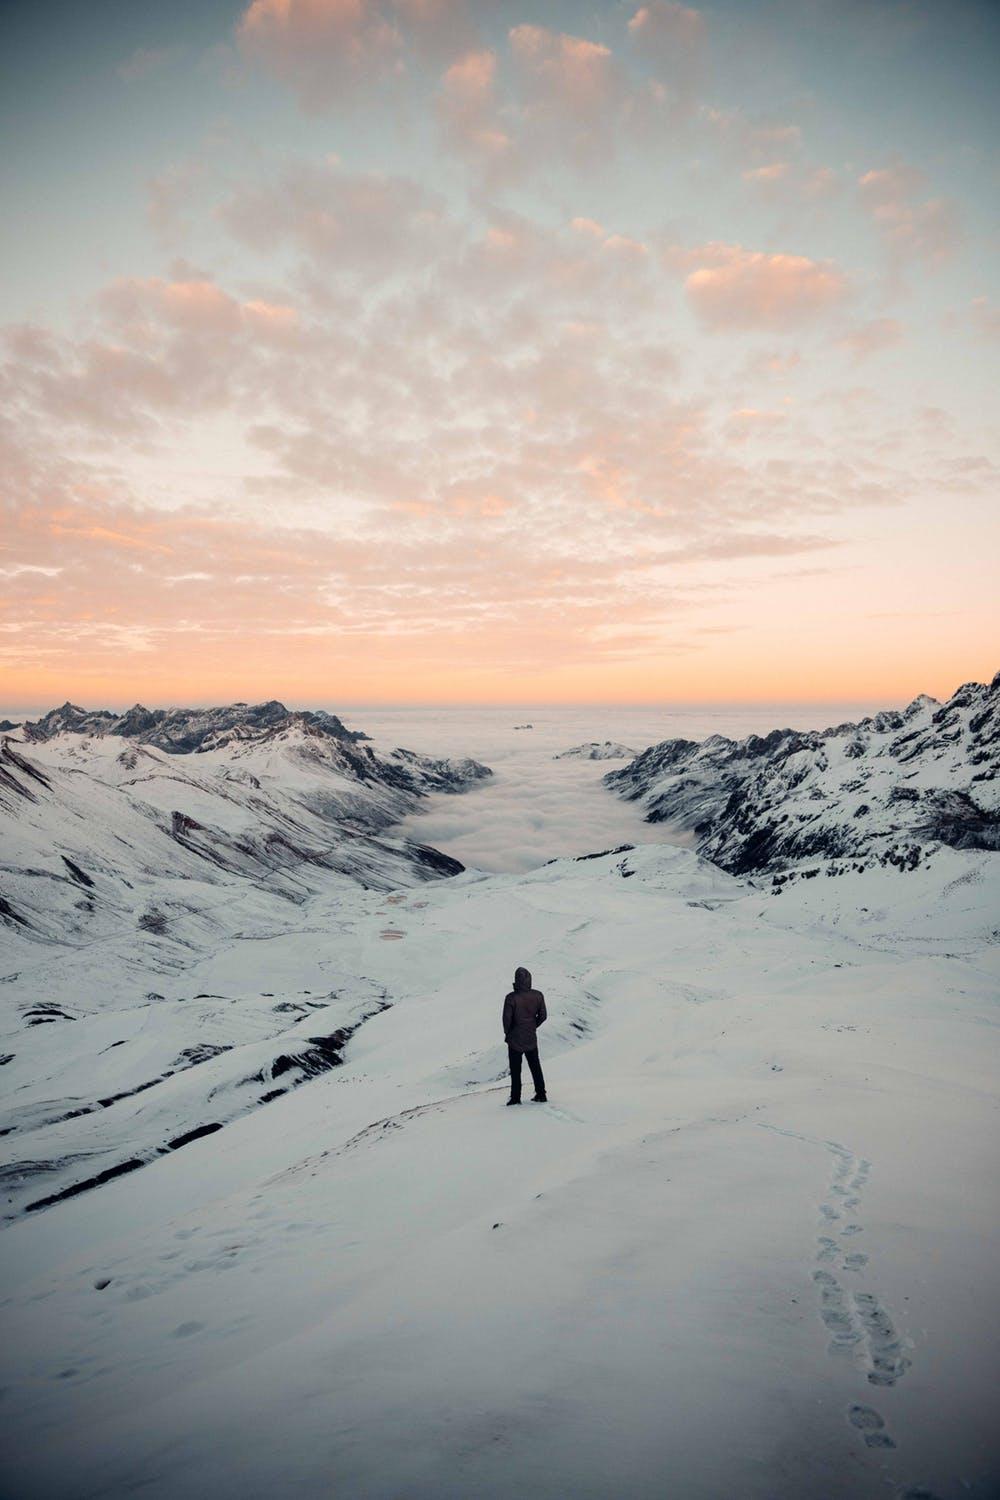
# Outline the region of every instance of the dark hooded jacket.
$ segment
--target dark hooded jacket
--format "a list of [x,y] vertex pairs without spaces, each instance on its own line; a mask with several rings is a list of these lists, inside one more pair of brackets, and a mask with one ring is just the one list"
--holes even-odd
[[502,1014],[503,1031],[508,1045],[521,1052],[531,1051],[537,1048],[536,1029],[546,1020],[547,1015],[543,993],[532,988],[531,974],[527,969],[520,967],[515,971],[513,990],[505,997]]

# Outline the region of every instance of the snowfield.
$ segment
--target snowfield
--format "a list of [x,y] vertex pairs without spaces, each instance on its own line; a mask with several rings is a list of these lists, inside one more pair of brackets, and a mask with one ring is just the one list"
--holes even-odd
[[[219,871],[199,885],[204,859],[178,843],[129,906],[105,867],[113,776],[83,771],[93,844],[48,850],[50,872],[64,853],[96,882],[95,912],[78,912],[54,880],[52,931],[3,926],[4,1089],[10,1223],[0,1234],[2,1493],[23,1500],[84,1500],[122,1495],[466,1500],[466,1496],[615,1497],[928,1497],[987,1500],[1000,1491],[996,1255],[998,858],[996,851],[926,842],[916,863],[858,859],[821,879],[734,876],[689,848],[647,844],[513,874],[442,876],[388,838],[379,885],[312,861],[289,873]],[[499,1005],[516,963],[529,965],[550,1009],[540,1043],[551,1103],[507,1109]],[[72,734],[37,745],[12,737],[14,756],[38,759],[64,807]],[[29,873],[17,878],[18,914],[41,925],[46,904]],[[130,1159],[128,1171],[42,1208],[31,1204]],[[29,1024],[24,1009],[49,1005],[74,1018]],[[136,928],[154,896],[166,930]]]

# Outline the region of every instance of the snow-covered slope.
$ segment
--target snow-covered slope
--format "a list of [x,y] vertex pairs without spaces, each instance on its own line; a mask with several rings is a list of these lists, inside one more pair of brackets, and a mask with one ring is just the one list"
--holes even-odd
[[378,888],[457,871],[461,867],[431,849],[377,837],[431,791],[461,791],[491,773],[473,760],[437,760],[400,749],[380,758],[330,714],[292,713],[276,703],[208,710],[148,711],[138,706],[122,717],[65,707],[0,739],[0,811],[4,832],[3,878],[7,920],[27,935],[72,941],[100,933],[107,914],[116,925],[122,904],[134,908],[140,925],[156,932],[156,915],[140,910],[150,881],[179,880],[218,883],[228,877],[265,883],[268,891],[292,901],[302,899],[317,871],[335,871]]
[[[26,1500],[286,1499],[332,1493],[362,1500],[501,1500],[520,1489],[540,1500],[738,1496],[753,1500],[991,1500],[1000,1490],[994,1397],[1000,1373],[991,1310],[1000,1298],[996,1229],[999,852],[932,840],[902,866],[882,857],[890,842],[822,861],[829,880],[736,877],[689,849],[660,844],[553,862],[526,874],[433,879],[442,858],[392,838],[385,825],[428,784],[465,784],[479,768],[371,750],[302,721],[251,726],[240,715],[204,729],[162,719],[128,736],[94,724],[7,736],[0,772],[4,824],[0,1047],[6,1225],[0,1235],[0,1492]],[[853,794],[837,773],[842,757],[866,777],[873,818],[895,817],[894,786],[913,785],[934,806],[949,788],[988,803],[994,685],[961,702],[831,734],[758,767],[796,817],[819,785],[829,834]],[[551,1103],[506,1110],[500,1004],[515,964],[529,965],[550,1009],[540,1042]],[[750,782],[764,826],[779,812]]]
[[474,762],[429,759],[401,750],[381,759],[329,715],[294,714],[272,705],[189,712],[92,715],[68,706],[0,741],[0,951],[2,1084],[8,1100],[0,1156],[1,1218],[149,1159],[337,1063],[350,1030],[384,1002],[378,982],[353,980],[347,990],[335,968],[313,995],[265,997],[230,984],[209,995],[187,981],[192,966],[210,953],[220,960],[235,942],[258,949],[291,933],[306,943],[312,903],[320,896],[347,902],[360,887],[382,893],[458,873],[462,866],[435,850],[382,833],[430,790],[462,790],[490,773]]
[[[887,712],[818,733],[781,729],[735,742],[717,734],[700,743],[681,739],[656,744],[605,778],[605,784],[628,800],[641,800],[649,821],[662,821],[693,837],[695,848],[732,873],[780,872],[777,883],[822,869],[829,875],[877,862],[909,870],[941,848],[1000,849],[1000,673],[989,685],[966,683],[943,705],[923,695],[901,712]],[[785,872],[812,861],[814,870]]]
[[[908,879],[909,909],[880,924],[857,913],[847,879],[825,883],[840,912],[808,910],[809,884],[777,899],[680,848],[657,846],[553,864],[525,876],[461,876],[384,899],[353,887],[313,898],[304,932],[259,942],[249,933],[169,981],[170,993],[238,996],[251,1019],[273,1005],[372,1005],[333,1070],[130,1174],[20,1220],[0,1235],[4,1475],[19,1500],[88,1500],[139,1491],[155,1500],[205,1494],[217,1500],[335,1494],[374,1500],[498,1500],[520,1489],[542,1499],[683,1496],[685,1500],[901,1496],[988,1500],[1000,1476],[993,1407],[998,1358],[989,1310],[1000,1291],[994,1245],[996,947],[988,943],[998,856],[951,849]],[[514,963],[530,964],[551,1011],[540,1040],[552,1104],[505,1110],[499,1001]],[[85,1069],[105,1067],[117,1036],[157,1037],[157,1010],[127,1005],[123,986],[119,1011]],[[901,885],[894,869],[867,870],[869,906],[887,911]],[[963,933],[946,958],[928,934]],[[55,1043],[82,1025],[39,1029]],[[166,1135],[173,1101],[165,1094],[158,1118]]]

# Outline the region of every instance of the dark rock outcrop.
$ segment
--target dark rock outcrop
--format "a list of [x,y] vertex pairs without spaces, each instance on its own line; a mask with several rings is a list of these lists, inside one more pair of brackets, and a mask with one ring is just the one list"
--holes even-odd
[[698,851],[735,875],[779,871],[806,860],[882,861],[913,868],[923,850],[935,846],[987,849],[999,848],[997,777],[1000,766],[1000,676],[988,684],[966,683],[943,705],[923,694],[902,711],[886,711],[818,732],[784,728],[737,742],[717,734],[701,743],[679,738],[650,747],[627,765],[604,776],[605,784],[628,800],[642,801],[648,821],[668,823],[693,839]]

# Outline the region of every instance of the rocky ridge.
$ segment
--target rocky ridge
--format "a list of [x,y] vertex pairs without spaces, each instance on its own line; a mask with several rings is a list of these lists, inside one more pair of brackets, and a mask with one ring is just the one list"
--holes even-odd
[[[383,987],[360,973],[310,961],[317,935],[348,937],[361,913],[390,913],[407,889],[462,872],[461,864],[437,850],[391,834],[392,826],[430,792],[460,792],[491,773],[476,761],[435,759],[404,750],[378,754],[334,715],[291,712],[273,703],[213,709],[90,713],[71,704],[0,737],[0,1058],[8,1101],[0,1146],[0,1218],[56,1204],[179,1150],[340,1064],[347,1039],[389,1004]],[[289,987],[286,975],[306,968],[309,978]]]
[[650,747],[625,766],[605,775],[604,784],[626,799],[642,801],[648,822],[667,822],[691,838],[696,850],[733,874],[772,874],[779,886],[790,874],[818,874],[801,868],[805,862],[820,861],[828,874],[877,862],[911,869],[939,848],[1000,849],[1000,673],[989,684],[965,683],[944,705],[923,694],[902,711],[886,711],[817,732],[784,728],[736,742],[718,734],[700,742],[677,738]]
[[636,753],[629,747],[617,742],[605,741],[603,742],[587,742],[558,753],[553,758],[557,760],[566,759],[605,760],[629,759]]

